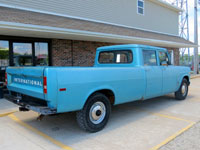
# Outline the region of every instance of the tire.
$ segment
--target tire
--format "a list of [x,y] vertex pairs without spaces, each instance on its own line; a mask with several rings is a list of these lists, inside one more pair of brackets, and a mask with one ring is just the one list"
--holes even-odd
[[184,78],[182,81],[181,86],[180,86],[178,91],[176,92],[175,93],[175,98],[178,100],[183,100],[187,97],[188,91],[188,83],[187,79]]
[[76,116],[78,124],[83,130],[87,131],[92,133],[97,132],[103,129],[107,123],[111,112],[111,105],[109,99],[103,94],[100,93],[96,93],[91,96],[90,96],[85,105],[83,109],[77,112]]

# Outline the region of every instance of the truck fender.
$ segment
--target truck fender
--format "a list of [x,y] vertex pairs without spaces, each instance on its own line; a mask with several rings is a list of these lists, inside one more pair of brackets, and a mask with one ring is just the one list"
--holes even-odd
[[[96,92],[103,90],[109,90],[113,92],[115,98],[115,92],[113,88],[109,86],[99,86],[101,87],[97,87],[95,88],[90,90],[84,99],[84,104],[85,106],[85,104],[90,96]],[[84,107],[84,106],[83,106],[83,107]]]
[[188,74],[181,74],[178,79],[178,82],[177,91],[181,85],[183,78],[187,77],[190,84],[190,75]]

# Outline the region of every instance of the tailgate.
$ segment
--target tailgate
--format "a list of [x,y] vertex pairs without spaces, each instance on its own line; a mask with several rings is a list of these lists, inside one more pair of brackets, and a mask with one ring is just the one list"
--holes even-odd
[[45,67],[9,67],[6,69],[8,82],[7,85],[9,91],[12,91],[26,95],[42,99],[44,99],[43,86],[43,76]]

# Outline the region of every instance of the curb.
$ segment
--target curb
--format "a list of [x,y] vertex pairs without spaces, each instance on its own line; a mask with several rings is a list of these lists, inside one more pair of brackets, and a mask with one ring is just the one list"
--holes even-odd
[[199,78],[200,76],[200,75],[192,75],[190,78],[192,79]]

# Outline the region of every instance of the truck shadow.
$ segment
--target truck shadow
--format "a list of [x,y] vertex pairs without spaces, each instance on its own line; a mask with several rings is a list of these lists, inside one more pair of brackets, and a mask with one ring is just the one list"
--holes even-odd
[[[161,113],[161,112],[169,109],[187,101],[179,101],[175,100],[173,95],[167,95],[161,97],[150,99],[146,101],[137,101],[129,103],[118,105],[113,107],[112,109],[112,113],[110,117],[110,119],[106,127],[102,131],[95,133],[91,134],[83,131],[79,128],[76,122],[76,116],[75,112],[70,113],[66,113],[53,116],[46,116],[41,122],[37,121],[36,120],[36,115],[31,118],[28,118],[24,120],[23,121],[43,132],[48,135],[60,141],[69,146],[75,144],[80,143],[86,140],[93,139],[98,138],[96,139],[103,138],[109,134],[111,134],[114,132],[118,132],[117,130],[129,124],[133,124],[151,115],[150,113]],[[187,99],[191,99],[192,97],[190,94]],[[32,112],[27,112],[30,113],[34,113]]]

